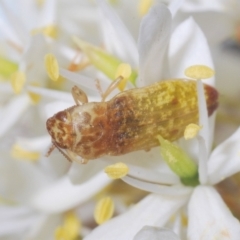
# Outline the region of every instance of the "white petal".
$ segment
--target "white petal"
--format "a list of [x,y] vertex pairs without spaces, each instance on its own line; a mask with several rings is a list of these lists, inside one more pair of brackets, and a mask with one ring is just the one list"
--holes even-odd
[[41,16],[39,20],[38,26],[36,27],[42,27],[50,25],[52,25],[56,24],[56,18],[57,11],[56,4],[56,0],[49,0],[45,2],[42,8]]
[[123,162],[127,164],[129,168],[129,175],[144,181],[145,180],[150,182],[170,184],[176,184],[180,183],[178,176],[172,172],[165,162],[161,159],[159,147],[156,147],[151,149],[151,150],[147,152],[143,150],[129,153],[122,156],[113,156],[115,157],[106,156],[101,159],[110,165],[110,164],[119,162]]
[[198,186],[194,191],[190,200],[188,207],[189,220],[188,233],[188,239],[191,240],[214,239],[222,239],[220,240],[229,239],[239,239],[240,233],[240,224],[238,220],[234,218],[230,211],[214,188],[205,186]]
[[30,228],[26,235],[25,239],[33,240],[38,239],[43,239],[48,240],[53,239],[53,237],[57,228],[58,227],[62,225],[62,219],[63,219],[62,215],[56,214],[46,215],[48,214],[43,214],[41,213],[34,225]]
[[29,40],[28,44],[25,45],[24,52],[22,55],[22,58],[19,67],[21,71],[25,71],[27,75],[27,81],[29,82],[36,81],[38,82],[40,86],[42,86],[46,85],[47,79],[48,81],[46,70],[44,65],[44,61],[43,61],[45,54],[49,53],[49,47],[46,41],[46,40],[42,34],[38,34],[36,35],[31,37]]
[[108,164],[107,163],[97,159],[96,160],[90,161],[86,164],[72,163],[71,167],[68,173],[68,175],[70,179],[73,184],[81,184],[90,179],[105,168]]
[[20,160],[11,159],[8,155],[1,152],[2,157],[0,163],[0,183],[1,181],[0,189],[1,195],[8,199],[12,201],[24,203],[24,205],[30,196],[34,195],[38,191],[43,188],[47,185],[50,179],[46,174],[42,172],[36,164],[22,161]]
[[216,148],[211,155],[208,164],[208,171],[209,177],[211,184],[215,184],[224,179],[240,171],[240,151],[239,147],[240,143],[240,127],[234,134]]
[[[60,72],[60,75],[72,82],[76,84],[81,87],[81,86],[85,87],[98,94],[99,94],[98,90],[97,89],[95,80],[93,78],[87,77],[83,75],[69,71],[65,69],[61,68],[59,72]],[[109,86],[110,82],[105,82],[103,79],[101,82],[101,87],[103,87],[105,88]]]
[[183,0],[174,0],[170,2],[168,8],[169,6],[169,10],[170,10],[173,17],[175,16],[181,5],[183,5]]
[[16,44],[17,45],[21,46],[21,41],[18,37],[14,30],[11,26],[11,25],[6,22],[6,20],[4,21],[5,20],[1,18],[0,21],[0,27],[1,33],[4,37],[7,40],[11,42]]
[[204,92],[204,88],[203,84],[201,80],[198,80],[197,83],[198,104],[199,118],[199,125],[203,127],[202,128],[199,133],[200,137],[201,135],[205,143],[205,146],[207,150],[207,154],[206,158],[209,154],[209,153],[212,143],[209,142],[210,136],[208,117],[206,100]]
[[31,86],[28,86],[27,89],[32,92],[48,98],[60,100],[68,102],[73,102],[73,99],[70,93],[56,90],[52,90],[44,88]]
[[164,184],[179,184],[180,182],[179,177],[175,174],[173,174],[168,171],[161,171],[160,169],[156,169],[140,167],[135,165],[129,164],[127,164],[129,169],[128,177],[129,176],[131,176],[133,178],[139,179],[143,181],[155,183]]
[[115,54],[121,59],[126,62],[132,65],[132,67],[136,68],[138,63],[138,54],[136,44],[133,38],[121,20],[116,14],[111,7],[106,4],[105,1],[99,0],[97,2],[101,10],[102,23],[101,25],[103,29],[103,33],[104,40],[107,50]]
[[167,45],[168,44],[171,32],[171,14],[169,10],[165,5],[161,4],[157,4],[156,6],[152,7],[148,14],[144,17],[141,23],[138,41],[139,61],[139,74],[140,76],[138,86],[144,86],[149,84],[160,80],[163,73],[164,65],[163,59]]
[[125,176],[125,177],[121,179],[130,185],[148,192],[156,193],[160,194],[164,196],[177,196],[181,197],[185,196],[189,196],[192,190],[193,189],[189,187],[185,187],[181,185],[166,186],[155,183],[143,181],[129,176]]
[[[210,52],[206,38],[201,30],[192,18],[188,18],[188,19],[181,23],[174,31],[172,35],[170,40],[169,51],[169,68],[171,77],[176,77],[185,78],[184,71],[187,67],[194,65],[206,65],[209,67],[213,68],[213,64]],[[211,85],[214,84],[214,78],[211,78],[203,81]]]
[[41,151],[49,146],[50,142],[50,137],[45,135],[41,137],[29,138],[17,137],[16,143],[26,150],[31,151]]
[[43,109],[42,114],[44,119],[46,120],[50,117],[51,117],[55,114],[60,111],[62,111],[74,105],[73,100],[71,101],[73,102],[69,101],[71,102],[59,101],[55,101],[47,104],[42,107]]
[[27,94],[26,96],[24,93],[24,95],[20,95],[13,97],[9,103],[2,108],[1,120],[0,129],[0,137],[2,137],[13,125],[19,121],[19,119],[31,103],[30,99]]
[[[16,14],[21,20],[25,27],[28,32],[25,33],[28,34],[29,34],[32,29],[36,27],[36,20],[38,16],[39,12],[39,8],[37,5],[36,1],[26,0],[20,0],[20,2],[18,6],[11,6],[12,11],[17,10]],[[29,21],[30,18],[33,21]]]
[[26,30],[24,25],[19,17],[16,14],[15,15],[13,10],[9,8],[9,6],[2,1],[1,0],[0,4],[8,21],[8,22],[17,36],[18,38],[21,42],[23,44],[27,42],[27,38],[26,34],[27,30]]
[[130,209],[125,213],[115,218],[98,227],[90,234],[86,236],[85,240],[96,240],[94,239],[102,240],[110,239],[119,240],[132,240],[135,235],[143,226],[148,225],[160,227],[164,225],[168,220],[179,208],[185,204],[187,198],[175,198],[163,197],[159,195],[154,194],[150,194]]
[[55,182],[44,189],[40,191],[33,197],[29,200],[29,204],[35,208],[40,210],[44,212],[52,213],[56,213],[66,211],[79,205],[86,201],[100,191],[112,181],[104,173],[100,172],[100,173],[96,175],[88,181],[80,185],[73,185],[68,177],[64,177]]
[[135,236],[133,240],[161,240],[180,240],[180,239],[174,232],[169,229],[163,228],[159,228],[148,226],[144,226]]
[[33,227],[37,220],[37,217],[35,212],[30,209],[26,207],[14,206],[5,206],[1,205],[0,208],[0,224],[1,226],[0,231],[0,235],[1,237],[6,236],[17,234],[21,234],[21,235],[28,230],[28,229]]
[[190,0],[186,0],[182,7],[183,10],[186,11],[197,11],[195,12],[204,11],[217,11],[221,12],[225,10],[224,1],[215,0],[207,1],[209,0],[194,1]]
[[197,137],[199,144],[199,149],[198,158],[199,156],[198,168],[199,178],[200,184],[206,184],[208,182],[207,165],[208,158],[206,144],[204,140],[201,136],[199,136]]
[[211,145],[210,141],[210,136],[209,136],[212,131],[210,133],[209,129],[207,108],[203,84],[201,80],[197,80],[197,87],[198,103],[199,121],[199,125],[203,127],[202,128],[199,133],[198,139],[199,145],[199,179],[201,184],[206,184],[208,179],[207,176],[207,161]]

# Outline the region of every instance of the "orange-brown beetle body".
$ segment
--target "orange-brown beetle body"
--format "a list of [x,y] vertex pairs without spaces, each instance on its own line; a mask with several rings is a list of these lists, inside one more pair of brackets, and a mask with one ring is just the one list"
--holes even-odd
[[[83,158],[85,161],[98,158],[105,155],[116,156],[139,150],[150,150],[151,148],[160,145],[157,136],[160,135],[166,139],[173,141],[182,137],[186,126],[191,123],[198,123],[198,107],[196,85],[196,81],[177,79],[159,82],[147,87],[128,90],[118,94],[108,102],[99,102],[85,103],[81,105],[72,107],[56,114],[47,120],[47,128],[52,138],[53,144],[61,150],[67,150],[67,156],[71,159],[77,155]],[[212,86],[204,85],[205,94],[207,103],[208,113],[210,116],[217,107],[218,93]]]

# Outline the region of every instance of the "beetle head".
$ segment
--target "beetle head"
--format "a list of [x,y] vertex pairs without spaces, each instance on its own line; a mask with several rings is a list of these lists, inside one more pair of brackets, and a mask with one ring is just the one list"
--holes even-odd
[[47,129],[52,138],[52,141],[55,146],[64,149],[70,149],[72,145],[73,141],[74,132],[73,130],[71,117],[69,112],[65,110],[60,112],[59,112],[52,117],[48,119],[46,123]]

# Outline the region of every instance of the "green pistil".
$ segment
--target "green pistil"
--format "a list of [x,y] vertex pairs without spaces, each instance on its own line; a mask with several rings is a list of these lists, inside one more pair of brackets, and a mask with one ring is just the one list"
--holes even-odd
[[167,140],[166,140],[160,136],[158,136],[158,140],[159,140],[161,146],[160,148],[160,152],[163,158],[173,172],[179,176],[183,184],[189,186],[195,186],[199,183],[198,180],[198,169],[196,164],[181,148]]
[[[86,54],[90,61],[92,65],[100,71],[102,72],[108,77],[113,80],[116,79],[116,73],[118,68],[121,63],[122,65],[122,61],[115,57],[109,54],[100,48],[94,46],[86,42],[85,42],[78,38],[74,37],[74,41],[82,51]],[[129,80],[135,87],[135,83],[137,76],[137,72],[133,70],[132,69],[132,73],[129,78]]]
[[180,179],[183,185],[184,184],[186,186],[194,187],[200,184],[199,180],[199,176],[197,172],[196,175],[192,176],[194,177],[184,178],[180,178]]

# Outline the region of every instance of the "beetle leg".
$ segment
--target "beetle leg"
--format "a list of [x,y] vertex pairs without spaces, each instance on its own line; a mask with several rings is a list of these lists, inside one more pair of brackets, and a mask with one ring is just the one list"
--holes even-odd
[[103,93],[99,79],[96,79],[95,82],[96,87],[98,91],[101,96],[103,95]]
[[102,95],[102,102],[104,102],[106,98],[112,91],[118,87],[118,85],[125,79],[121,76],[120,76],[113,81]]
[[79,159],[79,156],[73,152],[69,150],[66,150],[66,151],[68,155],[71,159],[72,160],[75,162],[83,164],[85,164],[89,161],[86,159]]
[[81,159],[81,163],[84,164],[88,163],[89,160],[87,159]]
[[76,86],[73,87],[71,92],[74,100],[77,106],[78,105],[83,105],[83,104],[88,102],[88,98],[85,92],[78,87]]

